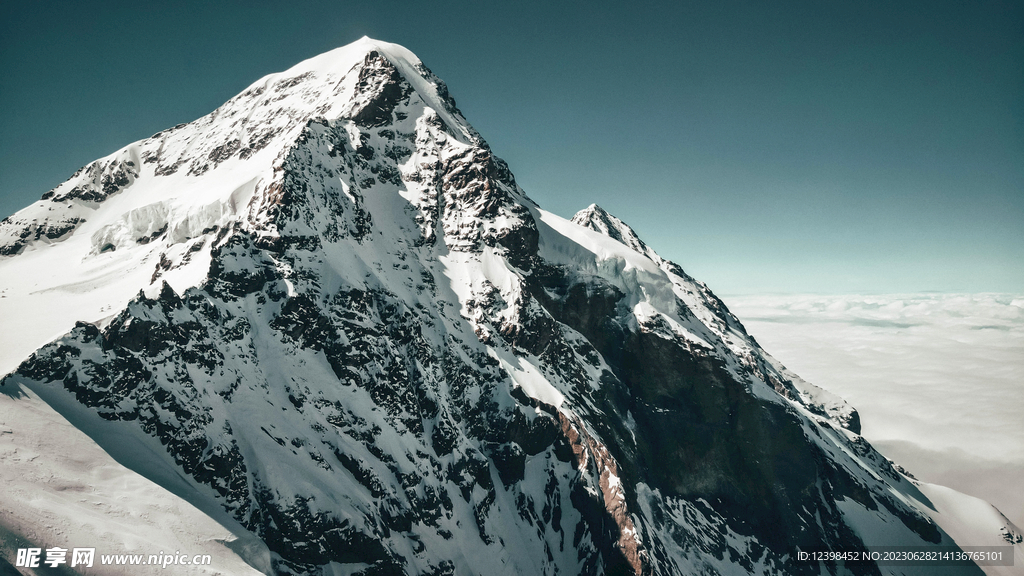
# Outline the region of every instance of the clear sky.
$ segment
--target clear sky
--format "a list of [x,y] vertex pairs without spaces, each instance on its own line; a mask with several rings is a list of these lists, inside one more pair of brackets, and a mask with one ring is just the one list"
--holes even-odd
[[1024,2],[934,1],[679,2],[299,2],[67,2],[41,1],[0,4],[0,216],[11,214],[70,176],[79,166],[163,129],[205,115],[258,78],[365,35],[405,45],[446,81],[466,116],[511,167],[522,187],[544,207],[566,217],[594,201],[632,225],[649,244],[721,293],[797,292],[1024,291]]

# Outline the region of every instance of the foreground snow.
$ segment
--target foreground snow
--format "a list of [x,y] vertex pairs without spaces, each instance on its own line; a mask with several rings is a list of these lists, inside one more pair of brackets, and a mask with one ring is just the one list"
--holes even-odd
[[[235,551],[241,551],[256,564],[268,554],[259,542],[241,543],[234,534],[179,497],[112,460],[89,436],[74,427],[30,391],[22,389],[0,393],[0,502],[0,557],[14,564],[17,548],[96,548],[95,564],[87,573],[101,575],[165,574],[254,576],[262,574],[243,561]],[[176,553],[212,556],[209,566],[176,566],[166,569],[160,566],[100,566],[100,554],[141,554],[147,556]]]

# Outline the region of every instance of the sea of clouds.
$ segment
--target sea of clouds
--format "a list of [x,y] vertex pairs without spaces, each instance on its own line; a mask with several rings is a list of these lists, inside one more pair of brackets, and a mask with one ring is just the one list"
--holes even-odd
[[733,296],[724,300],[764,349],[803,378],[843,397],[860,411],[864,436],[879,450],[924,481],[941,484],[992,502],[1013,522],[1024,527],[1024,395],[1024,295],[988,294],[827,295]]

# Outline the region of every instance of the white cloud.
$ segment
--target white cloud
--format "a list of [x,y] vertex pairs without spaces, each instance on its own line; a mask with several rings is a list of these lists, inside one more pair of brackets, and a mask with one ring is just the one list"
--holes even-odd
[[807,295],[730,297],[725,302],[767,351],[805,379],[847,399],[861,414],[864,436],[887,455],[924,480],[945,485],[990,500],[1018,525],[1024,525],[1024,461],[1024,296],[992,294],[951,295],[943,294],[901,294],[873,296],[831,296]]

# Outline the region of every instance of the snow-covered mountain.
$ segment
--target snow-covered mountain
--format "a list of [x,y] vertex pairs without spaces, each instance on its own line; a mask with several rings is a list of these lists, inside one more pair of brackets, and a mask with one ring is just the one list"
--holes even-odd
[[[0,372],[11,413],[37,395],[120,463],[206,514],[246,544],[234,548],[254,568],[270,574],[839,574],[836,563],[800,563],[797,551],[891,545],[992,545],[1020,533],[990,506],[953,494],[938,501],[860,438],[858,414],[842,400],[801,380],[765,353],[708,288],[656,254],[624,223],[595,205],[566,220],[538,208],[461,114],[443,82],[401,46],[365,38],[260,80],[211,114],[137,142],[89,165],[0,226]],[[860,573],[929,573],[929,568],[867,565],[846,567]]]

